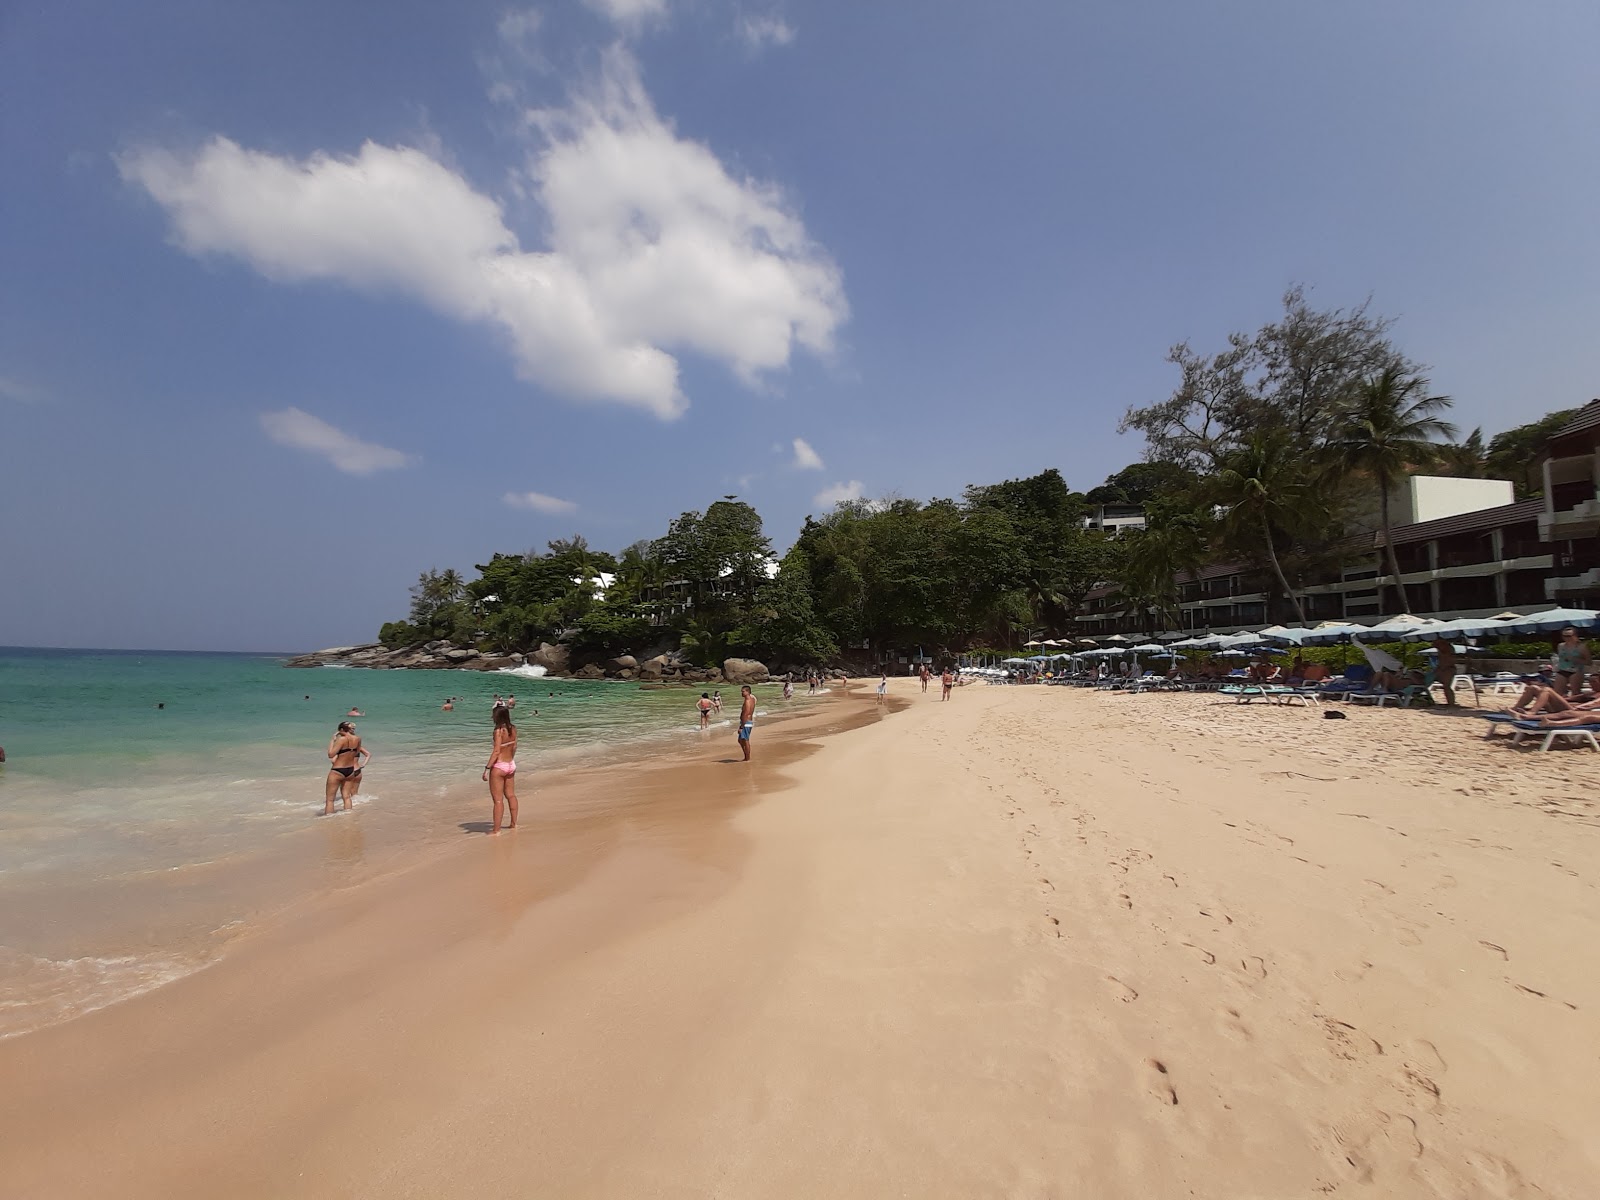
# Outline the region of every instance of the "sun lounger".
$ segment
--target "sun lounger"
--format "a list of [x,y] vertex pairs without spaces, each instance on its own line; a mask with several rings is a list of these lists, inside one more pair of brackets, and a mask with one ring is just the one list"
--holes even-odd
[[1547,726],[1533,720],[1518,720],[1513,723],[1512,743],[1519,744],[1526,738],[1544,735],[1542,743],[1539,748],[1541,752],[1549,751],[1558,738],[1573,738],[1600,752],[1600,743],[1595,736],[1600,732],[1600,723],[1581,725]]

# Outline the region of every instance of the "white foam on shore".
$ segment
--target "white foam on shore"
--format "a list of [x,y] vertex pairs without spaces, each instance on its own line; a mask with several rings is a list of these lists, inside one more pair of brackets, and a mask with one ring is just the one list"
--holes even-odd
[[207,963],[170,958],[94,957],[54,960],[0,946],[0,1041],[51,1025],[58,1024],[154,990],[202,969]]
[[528,678],[544,678],[549,674],[545,667],[534,664],[525,664],[517,667],[497,669],[495,673],[502,674],[516,675]]

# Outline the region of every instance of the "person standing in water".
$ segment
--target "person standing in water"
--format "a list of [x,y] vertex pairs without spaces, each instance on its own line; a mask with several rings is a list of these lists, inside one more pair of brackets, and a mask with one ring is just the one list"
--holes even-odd
[[751,739],[756,703],[751,686],[747,684],[741,688],[742,696],[739,727],[737,737],[744,761],[749,761],[751,756]]
[[324,815],[333,815],[335,796],[341,797],[343,809],[349,811],[360,785],[364,766],[370,763],[372,756],[364,747],[351,722],[344,721],[339,724],[327,750],[330,766],[325,785],[325,800]]
[[703,693],[697,704],[700,721],[700,730],[707,730],[713,706],[713,702],[708,693]]
[[492,804],[492,835],[501,832],[503,814],[510,817],[505,827],[509,829],[517,827],[518,805],[515,789],[517,731],[507,707],[499,706],[493,709],[493,727],[491,755],[481,777],[488,782]]

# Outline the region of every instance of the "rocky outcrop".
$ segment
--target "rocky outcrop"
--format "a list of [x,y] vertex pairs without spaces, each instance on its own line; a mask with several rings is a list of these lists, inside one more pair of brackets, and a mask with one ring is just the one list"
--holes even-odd
[[766,682],[769,678],[767,667],[758,660],[731,658],[723,662],[722,675],[728,683],[740,685]]
[[543,667],[550,676],[584,679],[637,680],[647,686],[742,684],[768,682],[772,677],[767,666],[757,660],[736,658],[726,660],[721,668],[697,666],[684,658],[680,651],[652,647],[655,653],[605,657],[576,653],[564,644],[543,643],[529,654],[498,654],[468,646],[456,646],[447,641],[435,640],[394,650],[377,643],[330,648],[292,658],[285,665],[296,667],[339,665],[377,669],[460,669],[488,671],[516,668],[525,664]]
[[566,646],[541,643],[538,649],[527,655],[527,662],[532,665],[543,666],[550,674],[563,675],[569,673],[571,666],[571,652]]

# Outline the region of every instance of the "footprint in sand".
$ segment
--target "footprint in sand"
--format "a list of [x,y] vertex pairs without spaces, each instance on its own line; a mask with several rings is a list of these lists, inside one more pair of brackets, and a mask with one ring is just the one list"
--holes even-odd
[[1208,950],[1185,941],[1182,945],[1195,951],[1207,965],[1214,965],[1216,962],[1216,955]]
[[1377,1176],[1394,1181],[1407,1177],[1425,1149],[1418,1136],[1416,1120],[1403,1114],[1396,1115],[1375,1111],[1335,1123],[1330,1129],[1332,1143],[1331,1154],[1346,1176],[1361,1184],[1373,1182]]
[[1382,1045],[1350,1023],[1327,1016],[1319,1016],[1330,1050],[1336,1057],[1349,1061],[1380,1056],[1384,1053]]
[[1161,1060],[1150,1058],[1143,1063],[1143,1073],[1146,1090],[1159,1101],[1166,1105],[1175,1106],[1179,1103],[1177,1094],[1172,1084],[1167,1066]]
[[1239,960],[1239,970],[1254,982],[1258,982],[1266,979],[1268,974],[1264,959],[1259,956],[1250,955]]
[[1126,1003],[1137,1000],[1139,995],[1137,991],[1114,976],[1106,975],[1105,979],[1112,987],[1113,992],[1118,999]]
[[1229,1036],[1242,1041],[1253,1041],[1253,1034],[1249,1028],[1243,1021],[1238,1010],[1231,1008],[1224,1008],[1219,1019],[1219,1026],[1223,1032]]
[[1509,961],[1509,953],[1505,948],[1495,943],[1480,939],[1478,943],[1481,946],[1491,951],[1499,954],[1504,961]]

